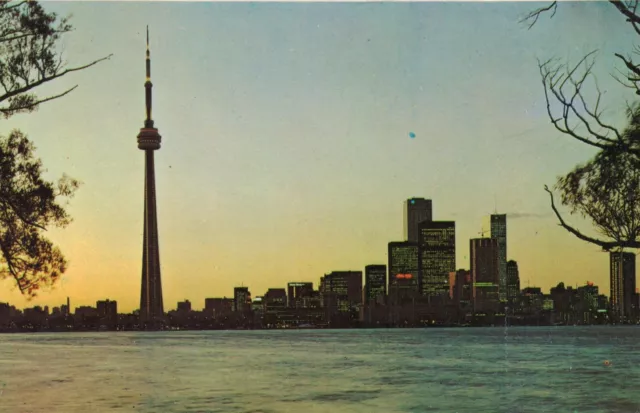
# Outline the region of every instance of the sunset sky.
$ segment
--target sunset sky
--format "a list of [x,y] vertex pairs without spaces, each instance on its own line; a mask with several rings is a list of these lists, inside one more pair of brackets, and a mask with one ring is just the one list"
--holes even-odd
[[[107,298],[117,300],[122,313],[139,307],[142,251],[144,158],[135,141],[144,119],[145,25],[150,27],[154,105],[153,116],[163,140],[156,161],[160,244],[165,311],[185,298],[201,309],[206,297],[232,296],[234,286],[247,285],[254,297],[290,281],[312,281],[316,287],[321,276],[334,270],[363,270],[366,264],[387,264],[387,242],[403,240],[403,200],[413,196],[433,199],[435,220],[456,220],[457,268],[469,268],[469,238],[480,237],[484,216],[495,211],[508,214],[508,258],[518,261],[522,283],[547,289],[561,281],[573,285],[593,281],[608,295],[608,255],[559,228],[543,186],[595,154],[592,149],[555,131],[548,119],[536,58],[575,62],[592,49],[599,49],[596,71],[610,119],[623,126],[625,100],[634,96],[610,76],[619,65],[612,53],[630,51],[638,36],[609,3],[562,3],[553,19],[545,15],[531,31],[519,21],[536,3],[269,4],[263,3],[133,3],[45,2],[45,7],[62,15],[72,14],[75,31],[63,38],[64,54],[71,67],[114,53],[110,60],[37,89],[40,94],[56,93],[76,84],[80,87],[69,96],[42,106],[38,112],[3,120],[2,135],[20,127],[35,143],[51,180],[65,173],[84,182],[68,207],[75,221],[65,229],[48,232],[69,259],[70,267],[58,286],[28,303],[9,280],[1,281],[0,300],[21,307],[35,305],[59,306],[70,296],[73,308]],[[591,234],[589,222],[567,214],[569,221]]]

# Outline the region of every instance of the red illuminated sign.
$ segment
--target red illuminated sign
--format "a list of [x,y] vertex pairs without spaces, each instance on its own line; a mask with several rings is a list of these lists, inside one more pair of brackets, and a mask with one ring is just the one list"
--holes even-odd
[[413,277],[413,275],[411,274],[397,274],[396,277],[396,279],[412,279]]

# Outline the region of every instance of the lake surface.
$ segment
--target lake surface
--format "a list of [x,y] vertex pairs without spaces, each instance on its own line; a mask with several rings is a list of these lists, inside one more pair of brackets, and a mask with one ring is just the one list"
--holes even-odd
[[0,334],[0,412],[14,413],[135,412],[265,412],[367,412],[471,412],[475,413],[512,412],[605,412],[634,413],[640,411],[640,327],[550,327],[357,330],[210,331],[145,333],[135,332]]

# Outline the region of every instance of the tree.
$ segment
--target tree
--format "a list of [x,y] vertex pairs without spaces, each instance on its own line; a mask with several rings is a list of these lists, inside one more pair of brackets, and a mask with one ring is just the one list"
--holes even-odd
[[[61,251],[42,234],[51,226],[65,227],[71,219],[61,201],[72,196],[78,185],[77,181],[65,176],[55,183],[46,181],[42,176],[43,171],[42,162],[34,156],[35,147],[22,132],[14,130],[7,136],[0,136],[0,278],[12,277],[20,291],[29,298],[33,297],[41,287],[53,285],[66,270],[67,263]],[[54,95],[40,97],[34,91],[37,87],[73,72],[88,68],[110,57],[105,57],[79,67],[67,68],[57,48],[61,36],[73,29],[67,18],[59,19],[55,13],[48,13],[35,1],[12,2],[0,0],[0,88],[0,112],[6,118],[19,113],[28,113],[36,110],[40,104],[65,96],[78,86],[73,87]]]
[[109,58],[111,55],[94,61],[84,66],[70,68],[66,68],[61,55],[57,52],[56,47],[61,35],[73,30],[68,18],[59,19],[55,13],[46,13],[40,4],[34,1],[22,1],[15,3],[5,0],[0,0],[0,85],[4,91],[0,96],[0,112],[7,118],[18,113],[35,111],[39,104],[65,96],[77,87],[77,85],[56,95],[39,98],[32,90],[37,87],[73,72],[83,70]]
[[[552,191],[545,187],[551,198],[551,207],[559,220],[561,226],[579,238],[608,250],[616,248],[640,248],[640,160],[635,154],[617,147],[600,150],[592,160],[576,167],[569,174],[559,178],[555,188],[560,190],[562,204],[571,207],[571,214],[578,213],[591,220],[597,231],[609,240],[607,241],[587,236],[566,223],[557,209],[555,205]],[[637,105],[628,111],[629,125],[622,134],[623,139],[633,139],[629,135],[637,135],[640,125],[639,107]]]
[[43,236],[42,232],[52,225],[63,227],[70,222],[70,217],[59,202],[60,198],[72,196],[79,182],[64,176],[55,184],[42,179],[42,164],[40,160],[33,157],[34,146],[22,132],[14,130],[5,138],[0,138],[0,216],[0,251],[5,265],[0,268],[0,279],[11,275],[15,280],[20,291],[29,296],[33,296],[42,285],[53,285],[66,269],[66,261],[59,249]]
[[[592,71],[595,64],[595,50],[586,55],[575,65],[564,64],[553,59],[538,63],[544,91],[548,116],[555,129],[562,133],[599,150],[596,156],[588,162],[575,168],[567,175],[559,178],[555,188],[561,191],[562,204],[569,206],[572,213],[580,213],[583,217],[590,218],[598,232],[608,239],[604,240],[588,236],[566,223],[555,205],[552,191],[545,185],[551,199],[551,206],[561,226],[581,240],[600,246],[605,250],[620,248],[640,248],[640,106],[627,104],[628,126],[623,130],[605,119],[601,105],[602,94]],[[640,66],[629,54],[615,53],[616,60],[622,64],[623,70],[618,69],[615,77],[622,85],[634,91],[636,95],[640,95]],[[640,0],[626,1],[611,1],[610,4],[624,17],[638,35],[640,35],[640,15],[638,11]],[[555,1],[546,6],[534,10],[523,19],[531,29],[543,14],[550,13],[554,17],[559,3]],[[590,101],[587,97],[591,86],[595,92],[595,98]],[[633,54],[640,54],[640,47],[634,47]]]

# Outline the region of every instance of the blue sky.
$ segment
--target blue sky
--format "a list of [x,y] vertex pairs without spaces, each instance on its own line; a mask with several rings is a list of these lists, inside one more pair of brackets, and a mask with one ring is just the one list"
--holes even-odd
[[[43,106],[37,113],[5,120],[2,134],[14,127],[22,128],[35,143],[52,179],[66,172],[84,183],[68,208],[76,220],[67,229],[50,231],[69,259],[70,269],[61,284],[32,303],[61,304],[68,294],[76,306],[107,297],[119,300],[122,310],[136,309],[140,287],[144,157],[135,142],[144,117],[144,80],[145,24],[150,26],[155,122],[164,140],[156,158],[161,258],[166,307],[175,308],[175,302],[188,297],[198,309],[205,297],[231,295],[233,287],[245,283],[255,296],[289,281],[317,281],[326,272],[343,269],[362,270],[366,264],[387,263],[386,243],[402,239],[402,200],[412,196],[432,198],[435,219],[457,221],[457,267],[468,268],[469,238],[478,237],[484,216],[494,211],[533,216],[508,220],[508,258],[518,260],[523,281],[547,289],[561,281],[572,284],[593,280],[608,294],[608,256],[558,228],[542,187],[594,154],[592,149],[556,132],[548,120],[536,58],[575,62],[591,50],[598,49],[597,77],[611,121],[623,122],[624,101],[634,96],[611,78],[617,64],[612,53],[630,51],[636,36],[609,3],[563,3],[554,18],[543,17],[531,31],[518,21],[538,3],[151,3],[47,2],[45,8],[72,17],[75,30],[63,39],[65,58],[72,67],[112,53],[112,59],[41,88],[44,94],[80,84],[70,96]],[[0,299],[23,306],[25,302],[6,280]],[[573,216],[570,221],[589,232],[589,224]]]

